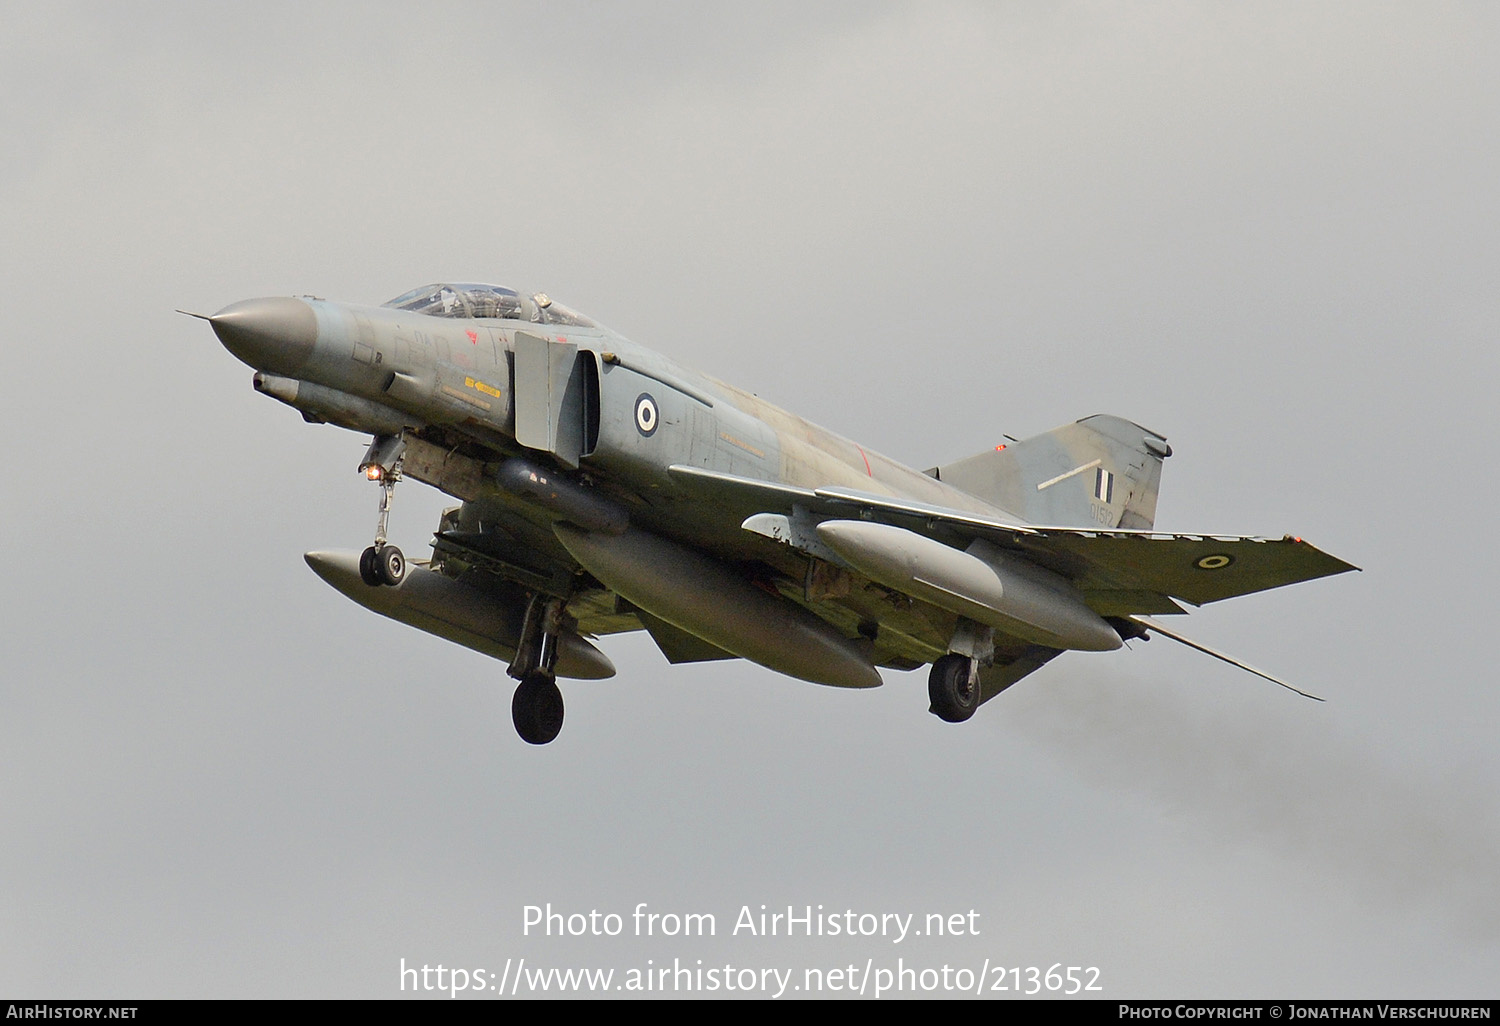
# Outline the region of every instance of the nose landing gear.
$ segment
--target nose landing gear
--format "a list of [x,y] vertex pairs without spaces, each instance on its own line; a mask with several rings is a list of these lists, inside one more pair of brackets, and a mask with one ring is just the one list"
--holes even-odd
[[387,526],[396,483],[401,479],[401,467],[405,444],[400,436],[376,436],[359,468],[369,480],[380,483],[382,491],[375,541],[361,555],[359,564],[361,579],[370,587],[399,585],[404,578],[407,563],[399,547],[387,544]]

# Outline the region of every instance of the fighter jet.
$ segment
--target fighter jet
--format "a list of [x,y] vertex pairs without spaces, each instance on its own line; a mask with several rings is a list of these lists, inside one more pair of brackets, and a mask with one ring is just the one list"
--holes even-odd
[[[1105,651],[1160,633],[1290,688],[1285,682],[1187,638],[1151,618],[1201,604],[1357,569],[1299,539],[1154,532],[1161,467],[1172,451],[1164,435],[1115,416],[1097,415],[942,466],[917,471],[644,347],[543,295],[486,284],[442,283],[417,288],[380,306],[349,305],[313,297],[249,299],[203,317],[230,353],[254,369],[253,388],[300,411],[304,419],[374,436],[357,469],[381,489],[374,541],[361,552],[311,551],[303,558],[323,580],[368,609],[506,662],[516,681],[512,717],[522,740],[543,745],[559,735],[565,710],[557,678],[607,679],[616,669],[596,643],[602,636],[645,629],[671,664],[739,657],[802,680],[842,688],[878,687],[882,669],[912,670],[929,663],[929,710],[947,722],[967,721],[978,707],[1066,650]],[[427,561],[409,560],[385,537],[395,485],[410,477],[462,501],[442,514]]]

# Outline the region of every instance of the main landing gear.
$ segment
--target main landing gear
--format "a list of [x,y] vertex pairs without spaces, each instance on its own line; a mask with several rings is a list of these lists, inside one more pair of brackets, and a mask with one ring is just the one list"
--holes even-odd
[[980,702],[980,682],[977,660],[958,653],[950,653],[932,663],[929,682],[930,711],[947,722],[962,722],[972,717]]
[[560,732],[564,717],[563,696],[554,679],[539,673],[534,673],[521,679],[513,697],[512,706],[513,721],[519,736],[529,744],[542,745],[553,741]]
[[407,563],[399,547],[388,544],[386,539],[388,520],[396,484],[401,478],[401,468],[404,441],[398,436],[379,436],[374,439],[360,467],[369,480],[380,483],[382,491],[375,541],[360,556],[359,567],[362,580],[371,587],[399,585],[405,576]]
[[970,719],[981,702],[981,687],[980,668],[993,660],[994,646],[994,629],[961,617],[956,623],[948,654],[933,662],[929,680],[930,711],[945,721],[956,723]]
[[558,653],[558,635],[561,628],[564,599],[537,594],[528,603],[515,658],[508,669],[509,675],[520,680],[512,701],[513,721],[518,734],[527,743],[535,745],[547,744],[558,736],[564,720],[564,701],[555,679],[555,669]]

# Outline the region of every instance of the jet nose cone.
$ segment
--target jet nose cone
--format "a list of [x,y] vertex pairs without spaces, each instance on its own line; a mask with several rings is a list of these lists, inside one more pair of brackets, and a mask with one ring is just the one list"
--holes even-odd
[[208,318],[213,330],[226,348],[240,360],[257,369],[292,376],[308,362],[317,339],[316,315],[307,303],[294,298],[276,297],[252,299],[232,304]]

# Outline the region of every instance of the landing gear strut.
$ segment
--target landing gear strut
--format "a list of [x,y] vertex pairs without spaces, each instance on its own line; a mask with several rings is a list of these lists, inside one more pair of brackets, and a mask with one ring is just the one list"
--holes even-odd
[[513,722],[519,736],[530,745],[548,744],[558,736],[564,720],[564,701],[555,679],[555,671],[564,600],[536,593],[528,605],[515,658],[508,669],[509,675],[520,680],[512,701]]
[[369,479],[380,483],[382,491],[375,541],[361,555],[359,565],[361,578],[369,586],[398,586],[403,579],[406,569],[406,561],[399,547],[387,544],[387,526],[396,483],[401,479],[401,467],[404,449],[404,440],[397,436],[376,436],[359,468]]

